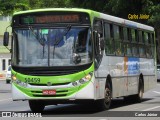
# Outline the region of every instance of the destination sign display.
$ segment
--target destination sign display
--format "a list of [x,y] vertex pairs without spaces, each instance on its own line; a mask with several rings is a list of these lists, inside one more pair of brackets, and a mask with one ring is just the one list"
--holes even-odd
[[55,24],[59,24],[63,23],[64,24],[69,24],[67,23],[72,24],[72,23],[75,24],[90,24],[90,18],[88,13],[82,12],[65,11],[46,11],[48,12],[44,11],[46,12],[35,12],[19,14],[13,16],[12,23],[13,26],[28,25],[37,25],[46,24],[50,24],[54,25]]
[[69,23],[76,22],[80,22],[80,16],[76,14],[73,14],[69,15],[47,15],[33,16],[25,16],[20,18],[20,23],[23,24],[36,24],[51,23]]

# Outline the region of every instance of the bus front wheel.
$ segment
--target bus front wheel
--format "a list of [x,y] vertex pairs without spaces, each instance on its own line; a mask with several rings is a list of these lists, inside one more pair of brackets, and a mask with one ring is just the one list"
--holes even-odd
[[29,100],[29,105],[32,112],[42,112],[44,109],[45,105],[44,105],[43,101],[31,100]]
[[106,84],[105,90],[104,94],[105,93],[104,99],[98,100],[97,103],[98,108],[100,108],[102,110],[107,110],[110,108],[111,102],[112,92],[111,88],[111,85],[108,81]]

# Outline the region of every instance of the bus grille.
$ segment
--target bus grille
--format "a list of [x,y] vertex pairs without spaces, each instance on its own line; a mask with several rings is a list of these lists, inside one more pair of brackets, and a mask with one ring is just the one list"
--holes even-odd
[[32,89],[31,94],[35,97],[64,97],[71,94],[75,92],[76,91],[66,90],[57,90],[55,95],[43,95],[42,90],[35,90],[33,91]]
[[[63,85],[67,85],[71,82],[66,82],[68,83],[56,83],[49,85],[52,86],[56,86]],[[38,86],[49,86],[46,84],[41,84],[29,83],[29,85]]]

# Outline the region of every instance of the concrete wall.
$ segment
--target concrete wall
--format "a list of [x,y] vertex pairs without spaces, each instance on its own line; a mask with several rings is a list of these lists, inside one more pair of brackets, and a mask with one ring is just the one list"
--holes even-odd
[[7,26],[8,28],[7,30],[10,34],[11,36],[11,28],[12,27],[8,27],[10,25],[10,22],[8,21],[0,21],[0,36],[4,36],[3,35],[6,30]]

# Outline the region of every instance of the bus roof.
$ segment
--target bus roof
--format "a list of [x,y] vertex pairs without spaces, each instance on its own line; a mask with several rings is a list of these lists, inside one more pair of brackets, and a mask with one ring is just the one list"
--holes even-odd
[[95,11],[93,11],[88,9],[74,8],[45,8],[43,9],[39,9],[29,10],[17,12],[16,12],[12,15],[16,15],[28,13],[42,12],[53,11],[70,11],[81,12],[85,12],[90,13]]
[[119,24],[126,25],[126,26],[140,29],[144,29],[150,31],[154,31],[154,28],[150,26],[136,22],[132,21],[117,17],[102,13],[100,13],[100,18],[102,18],[111,22],[118,23]]
[[89,14],[94,18],[95,17],[99,18],[115,23],[121,24],[125,26],[131,27],[139,29],[144,29],[150,31],[154,31],[154,28],[150,26],[146,25],[136,22],[121,18],[117,17],[102,13],[87,9],[75,8],[46,8],[44,9],[38,9],[23,11],[17,12],[13,14],[13,16],[16,15],[18,15],[30,13],[40,12],[55,11],[68,11],[81,12],[85,12]]

